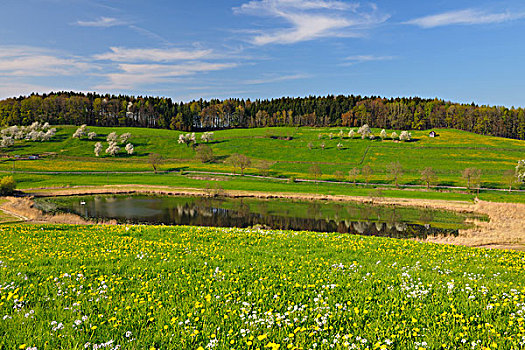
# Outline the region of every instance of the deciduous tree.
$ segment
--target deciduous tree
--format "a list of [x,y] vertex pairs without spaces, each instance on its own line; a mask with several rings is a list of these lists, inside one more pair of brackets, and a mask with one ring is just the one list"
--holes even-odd
[[358,168],[352,168],[349,172],[349,178],[355,185],[357,177],[358,176],[360,172]]
[[157,174],[158,168],[162,162],[163,159],[162,156],[156,153],[150,153],[148,157],[148,162],[152,167],[154,171],[155,174]]
[[396,187],[399,187],[398,182],[399,178],[403,175],[403,170],[402,166],[398,160],[387,165],[387,170],[395,184]]
[[427,167],[422,170],[421,171],[421,180],[426,183],[427,191],[430,187],[430,184],[435,181],[437,180],[437,178],[436,173],[432,167]]
[[516,176],[520,182],[525,182],[525,160],[520,160],[517,165],[515,169]]
[[462,173],[462,177],[467,181],[467,189],[470,189],[472,184],[477,184],[480,182],[481,176],[481,170],[476,168],[469,167],[469,168],[464,169]]
[[132,155],[134,152],[134,147],[131,143],[127,143],[125,147],[126,152],[130,155]]
[[322,175],[322,172],[320,167],[318,164],[314,164],[309,168],[309,172],[314,178],[314,180],[318,180]]
[[99,156],[103,149],[103,146],[101,142],[97,142],[95,145],[94,150],[94,154],[95,152],[96,157],[100,157]]
[[364,165],[361,170],[361,174],[362,174],[365,180],[365,184],[366,182],[368,184],[370,176],[372,175],[372,168],[368,165]]

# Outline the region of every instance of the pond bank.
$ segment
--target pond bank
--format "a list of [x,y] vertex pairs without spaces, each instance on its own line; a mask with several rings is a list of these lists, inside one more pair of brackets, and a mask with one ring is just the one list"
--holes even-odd
[[[475,227],[461,230],[457,237],[429,237],[425,241],[437,243],[462,245],[476,247],[521,250],[525,250],[525,204],[484,202],[480,201],[474,203],[458,201],[392,198],[377,198],[336,195],[285,193],[270,193],[251,191],[222,190],[187,188],[175,188],[167,186],[116,185],[106,186],[43,188],[37,188],[24,190],[28,196],[42,197],[55,196],[88,195],[117,194],[132,194],[136,193],[181,196],[204,196],[213,197],[218,195],[233,198],[287,199],[308,201],[313,200],[321,200],[341,202],[355,202],[382,205],[390,205],[409,206],[432,209],[447,210],[465,213],[476,213],[486,215],[490,218],[489,222],[474,221]],[[69,214],[47,215],[32,207],[32,201],[27,198],[9,199],[1,208],[16,214],[28,217],[29,221],[85,224],[89,222],[75,215]],[[23,215],[29,211],[32,215]]]

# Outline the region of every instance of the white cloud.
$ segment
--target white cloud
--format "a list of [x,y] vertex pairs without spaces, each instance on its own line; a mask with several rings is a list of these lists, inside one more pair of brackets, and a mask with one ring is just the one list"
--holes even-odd
[[11,97],[17,97],[21,95],[29,95],[32,93],[40,93],[50,91],[59,91],[67,89],[56,88],[54,89],[47,86],[32,84],[12,82],[0,82],[0,99],[3,99]]
[[100,60],[107,60],[121,62],[123,61],[128,62],[139,62],[143,61],[160,62],[166,62],[178,60],[193,60],[202,58],[211,54],[213,50],[182,50],[174,48],[166,49],[154,49],[134,48],[134,49],[118,47],[111,47],[109,52],[103,54],[95,55],[94,58]]
[[304,74],[295,74],[293,75],[289,75],[277,76],[265,78],[250,80],[244,81],[243,83],[248,85],[252,85],[265,84],[279,82],[285,81],[302,79],[306,79],[310,77],[310,75]]
[[344,59],[348,62],[345,64],[349,65],[366,62],[378,61],[382,61],[391,60],[395,58],[394,56],[387,56],[367,55],[356,55],[352,56],[349,56]]
[[186,62],[179,64],[170,64],[166,65],[160,64],[131,64],[123,63],[118,65],[119,71],[106,74],[105,76],[109,79],[109,83],[100,85],[96,88],[119,89],[128,89],[149,84],[174,81],[178,78],[206,72],[222,70],[238,66],[234,63],[219,63],[197,62]]
[[361,36],[363,30],[372,26],[382,23],[387,20],[390,16],[379,14],[375,5],[370,5],[369,9],[363,9],[359,4],[340,1],[322,0],[254,0],[233,9],[236,14],[241,14],[270,17],[278,19],[287,23],[289,27],[274,29],[273,24],[269,30],[251,31],[256,34],[249,40],[256,45],[264,45],[274,43],[287,44],[327,37],[342,37]]
[[94,66],[77,57],[64,55],[50,50],[32,47],[21,47],[5,46],[0,48],[0,76],[19,77],[35,77],[65,75],[73,75],[94,68]]
[[110,17],[99,17],[98,19],[91,21],[86,21],[78,20],[75,24],[80,26],[87,27],[99,27],[104,28],[123,25],[127,25],[128,23],[122,20],[116,18]]
[[416,25],[423,28],[431,28],[450,25],[470,25],[481,24],[500,23],[525,18],[525,13],[521,12],[514,13],[510,12],[491,13],[484,11],[472,9],[465,9],[463,10],[452,11],[418,18],[405,22],[405,24],[409,24]]

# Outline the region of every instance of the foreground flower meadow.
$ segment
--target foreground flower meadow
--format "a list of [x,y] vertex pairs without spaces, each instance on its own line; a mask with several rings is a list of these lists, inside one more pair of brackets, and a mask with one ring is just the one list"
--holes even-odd
[[525,254],[419,243],[410,241],[331,234],[218,228],[129,226],[20,225],[0,227],[0,349],[337,349],[519,349],[525,347],[525,279],[524,274]]

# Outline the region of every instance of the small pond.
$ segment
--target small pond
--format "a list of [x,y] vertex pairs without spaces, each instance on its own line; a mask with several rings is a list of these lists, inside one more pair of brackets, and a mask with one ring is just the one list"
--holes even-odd
[[457,235],[459,229],[468,227],[466,220],[475,216],[450,212],[394,206],[379,206],[357,203],[350,203],[319,201],[309,202],[278,199],[266,200],[247,198],[242,199],[135,195],[106,195],[102,196],[83,196],[44,198],[36,199],[36,206],[47,212],[67,212],[74,213],[86,218],[98,220],[116,219],[119,223],[181,225],[228,227],[257,227],[288,230],[305,230],[321,232],[332,232],[401,238],[424,238],[434,235]]

